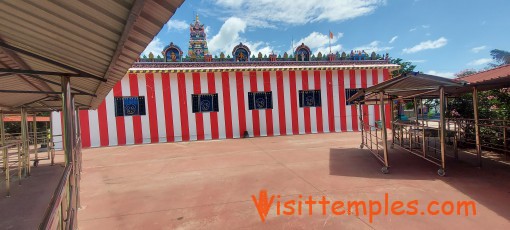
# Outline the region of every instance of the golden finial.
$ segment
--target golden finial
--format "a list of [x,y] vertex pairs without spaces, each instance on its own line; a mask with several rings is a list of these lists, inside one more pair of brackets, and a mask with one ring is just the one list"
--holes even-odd
[[196,17],[196,21],[199,21],[199,17],[197,12]]

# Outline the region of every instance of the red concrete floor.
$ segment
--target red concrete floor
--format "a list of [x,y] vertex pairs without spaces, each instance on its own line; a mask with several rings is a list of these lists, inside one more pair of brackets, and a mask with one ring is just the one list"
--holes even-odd
[[[55,165],[51,166],[50,161],[47,157],[47,152],[39,152],[40,161],[38,167],[31,167],[31,177],[23,177],[20,186],[16,170],[11,171],[11,197],[5,197],[6,192],[5,181],[0,182],[0,229],[38,229],[40,223],[48,206],[64,170],[64,161],[63,152],[57,151],[55,155]],[[5,175],[1,175],[0,177],[3,181]],[[32,160],[35,156],[32,153]]]
[[[82,208],[79,212],[79,229],[115,229],[340,229],[510,229],[510,167],[488,162],[482,169],[472,166],[470,156],[461,153],[462,161],[448,160],[448,177],[440,177],[436,174],[437,166],[404,152],[395,149],[390,152],[392,167],[389,174],[380,174],[381,165],[368,151],[359,149],[359,133],[341,133],[230,140],[175,143],[89,149],[83,151],[84,168],[81,186]],[[322,215],[322,206],[315,204],[310,217],[308,205],[303,205],[302,216],[296,213],[292,216],[277,215],[275,199],[264,223],[260,218],[251,196],[259,196],[260,189],[267,189],[269,194],[279,195],[282,203],[291,199],[299,200],[299,194],[303,195],[302,202],[310,196],[319,201],[324,195],[330,201],[384,201],[384,193],[388,194],[390,202],[399,200],[405,202],[418,200],[420,214],[432,200],[445,201],[473,200],[476,204],[476,216],[416,215],[378,215],[370,222],[369,216],[334,215],[329,205],[326,215]]]

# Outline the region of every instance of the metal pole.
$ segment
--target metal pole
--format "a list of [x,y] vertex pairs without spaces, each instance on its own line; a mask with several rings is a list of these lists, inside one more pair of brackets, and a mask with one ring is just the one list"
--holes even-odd
[[364,148],[363,147],[365,143],[365,140],[363,139],[367,138],[363,135],[365,134],[364,131],[362,116],[362,114],[361,103],[358,103],[359,110],[359,114],[358,118],[359,120],[359,124],[361,127],[361,141],[362,141],[360,145],[360,148]]
[[21,185],[22,171],[22,165],[21,148],[21,143],[17,143],[18,160],[18,177],[19,185]]
[[[4,147],[3,146],[5,145],[5,134],[4,119],[4,115],[2,111],[0,111],[0,146]],[[5,170],[7,167],[7,163],[5,160],[3,163],[3,169]],[[4,155],[5,154],[6,154],[7,149],[2,149]]]
[[[80,190],[81,170],[81,134],[80,117],[79,113],[80,113],[78,106],[75,109],[75,117],[74,121],[76,129],[76,134],[75,136],[77,141],[74,143],[76,144],[75,149],[76,147],[75,156],[76,174],[77,202],[77,207],[79,208],[81,207],[80,202]],[[74,101],[74,96],[73,98],[73,103]]]
[[414,114],[416,117],[416,122],[418,122],[418,115],[417,110],[418,112],[417,107],[417,102],[416,98],[413,98]]
[[34,166],[37,166],[38,164],[38,151],[37,140],[38,142],[37,135],[37,116],[35,112],[34,111],[33,118],[33,133],[34,143],[35,159]]
[[382,126],[382,141],[383,145],[384,161],[385,167],[383,167],[383,174],[385,169],[387,174],[387,171],[389,166],[388,157],[387,138],[386,122],[384,106],[384,92],[380,92],[379,94],[380,98],[380,114]]
[[395,137],[396,133],[394,121],[395,121],[394,106],[393,100],[390,98],[389,97],[390,101],[390,118],[389,118],[391,122],[390,122],[392,134],[392,145],[391,143],[392,148],[393,148],[395,141]]
[[22,137],[23,158],[23,162],[24,176],[26,177],[30,176],[30,154],[29,145],[28,128],[27,113],[26,108],[22,107],[21,110],[21,127]]
[[474,115],[475,125],[476,145],[476,149],[478,161],[479,168],[480,167],[482,166],[482,155],[480,139],[479,119],[478,108],[478,98],[477,93],[478,91],[476,87],[473,87],[473,103]]
[[2,147],[3,149],[3,159],[4,163],[7,162],[5,169],[5,173],[6,187],[6,197],[10,197],[10,172],[8,160],[9,160],[8,154],[8,150],[7,147]]
[[445,150],[446,152],[445,145],[445,136],[446,132],[445,127],[445,94],[444,87],[440,87],[440,125],[439,123],[440,130],[440,135],[441,163],[441,167],[438,171],[439,176],[444,176],[445,174]]
[[53,133],[53,121],[51,113],[50,114],[50,129],[48,145],[48,149],[50,153],[51,163],[50,165],[54,165],[54,160],[55,154],[54,150]]
[[[76,196],[75,175],[74,170],[77,170],[74,166],[74,156],[73,152],[74,148],[73,137],[74,134],[73,129],[73,108],[71,91],[70,86],[70,78],[64,76],[61,78],[62,92],[62,117],[63,121],[62,123],[63,135],[62,135],[65,160],[65,165],[72,165],[72,170],[69,176],[68,190],[70,193],[70,198],[67,212],[69,216],[68,217],[68,223],[76,221]],[[69,226],[69,228],[73,229],[73,226]]]
[[423,156],[425,159],[426,155],[427,148],[426,143],[426,133],[425,129],[424,114],[424,110],[423,99],[420,99],[420,106],[422,121],[421,120],[422,132],[422,150]]

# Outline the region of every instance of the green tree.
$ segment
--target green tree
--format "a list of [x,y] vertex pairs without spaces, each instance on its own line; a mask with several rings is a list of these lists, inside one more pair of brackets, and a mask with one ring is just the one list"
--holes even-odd
[[454,74],[457,78],[466,76],[474,74],[478,72],[477,70],[473,69],[467,69],[463,70],[455,74]]
[[510,52],[502,50],[496,49],[494,49],[490,51],[490,55],[491,55],[493,59],[496,63],[494,63],[488,64],[492,67],[495,67],[507,64],[510,64]]
[[390,63],[392,64],[396,64],[401,66],[401,68],[392,72],[392,78],[395,77],[399,76],[405,73],[413,72],[416,67],[416,65],[414,65],[410,62],[403,61],[403,59],[399,58],[390,58]]

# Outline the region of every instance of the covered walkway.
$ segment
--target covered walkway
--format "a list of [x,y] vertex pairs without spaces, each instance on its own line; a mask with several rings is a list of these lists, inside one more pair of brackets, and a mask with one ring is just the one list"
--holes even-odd
[[[0,1],[0,147],[2,162],[1,166],[2,192],[6,191],[7,198],[20,201],[1,208],[8,210],[24,207],[28,210],[39,210],[36,214],[30,216],[28,211],[21,212],[7,212],[0,220],[23,220],[39,215],[39,229],[77,229],[77,215],[80,204],[81,146],[79,109],[96,109],[111,89],[125,74],[131,65],[182,3],[184,0],[134,0],[105,2],[67,0],[63,1]],[[37,152],[39,138],[36,132],[30,137],[27,114],[46,113],[51,111],[62,111],[62,135],[64,167],[57,181],[52,177],[33,176],[31,164],[36,168],[38,164]],[[6,139],[3,115],[16,113],[21,116],[20,122],[21,136],[14,142]],[[40,196],[25,196],[21,199],[22,194],[37,194],[38,186],[23,186],[23,191],[11,192],[12,185],[21,183],[22,177],[33,185],[35,180],[51,180]],[[13,221],[5,228],[20,229],[35,227],[23,225],[23,221]],[[51,152],[53,144],[53,136],[46,144]],[[47,193],[48,189],[54,190],[52,194]],[[46,206],[44,211],[38,208]],[[35,148],[31,149],[31,143]]]

